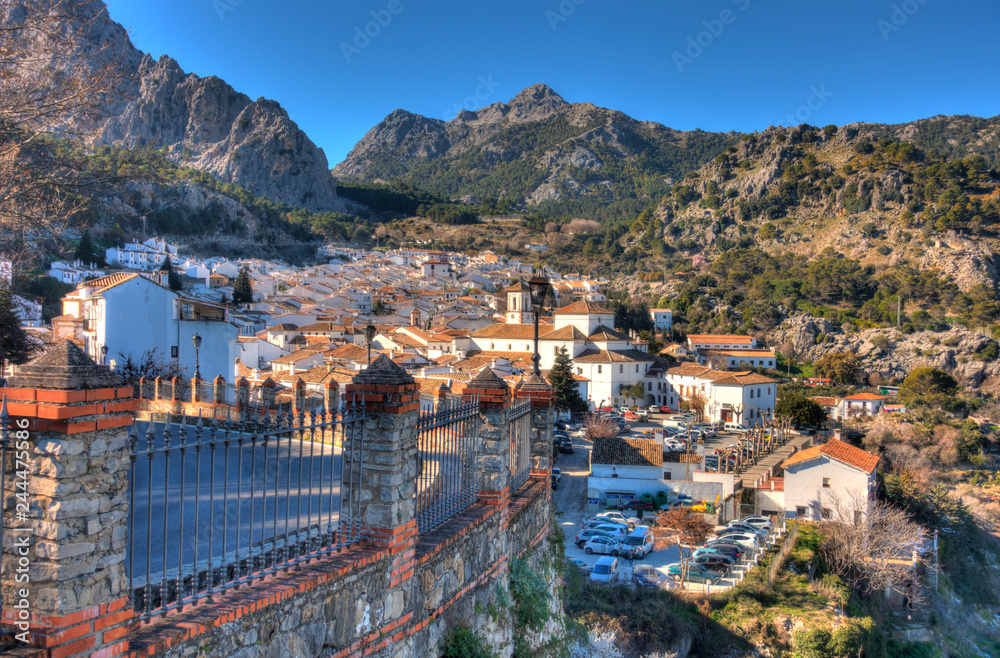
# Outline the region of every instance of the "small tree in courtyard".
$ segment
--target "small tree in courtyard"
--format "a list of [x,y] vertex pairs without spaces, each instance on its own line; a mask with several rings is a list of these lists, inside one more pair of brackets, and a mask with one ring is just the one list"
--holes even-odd
[[548,375],[548,382],[552,386],[555,403],[558,411],[583,412],[589,407],[580,394],[578,385],[574,378],[572,361],[567,350],[563,346],[557,355],[553,366]]
[[241,305],[253,303],[253,289],[249,274],[246,268],[242,268],[239,273],[234,282],[233,289],[233,304],[238,306]]
[[666,511],[660,511],[657,515],[653,529],[654,537],[654,546],[659,550],[678,546],[680,553],[681,577],[682,582],[686,580],[693,547],[701,544],[711,535],[713,528],[704,518],[701,514],[697,514],[678,506]]

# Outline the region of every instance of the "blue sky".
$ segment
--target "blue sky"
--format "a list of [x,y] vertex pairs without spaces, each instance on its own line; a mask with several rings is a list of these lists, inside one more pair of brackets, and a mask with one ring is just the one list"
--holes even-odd
[[361,0],[268,2],[264,0],[110,0],[110,15],[128,29],[136,46],[156,57],[169,53],[187,72],[219,76],[248,96],[275,98],[336,165],[368,130],[397,107],[436,118],[450,118],[458,106],[478,107],[509,99],[530,84],[545,83],[570,102],[591,102],[678,129],[754,131],[775,124],[841,124],[857,121],[897,123],[940,114],[1000,115],[999,54],[1000,8],[994,0],[845,0],[836,3],[807,0],[513,0],[497,1]]

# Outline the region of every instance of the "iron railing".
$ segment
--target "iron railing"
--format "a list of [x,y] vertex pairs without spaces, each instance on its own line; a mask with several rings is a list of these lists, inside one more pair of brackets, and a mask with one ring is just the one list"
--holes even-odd
[[134,610],[145,621],[213,597],[331,552],[360,540],[360,495],[354,492],[364,477],[364,401],[358,407],[342,408],[337,415],[326,414],[321,408],[295,416],[250,408],[240,421],[198,421],[192,428],[182,416],[180,424],[149,422],[142,439],[135,424],[131,432],[128,569]]
[[510,447],[509,457],[510,477],[510,490],[512,494],[524,486],[529,481],[531,462],[530,456],[531,426],[531,400],[527,399],[515,404],[508,411]]
[[421,412],[417,425],[418,473],[416,488],[416,517],[419,532],[424,532],[438,525],[475,502],[478,494],[476,482],[476,463],[480,421],[478,397],[466,401],[454,401],[435,412]]

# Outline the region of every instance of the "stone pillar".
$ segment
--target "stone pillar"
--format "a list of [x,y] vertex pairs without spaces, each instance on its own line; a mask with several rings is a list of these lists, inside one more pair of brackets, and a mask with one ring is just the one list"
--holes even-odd
[[488,365],[482,369],[467,385],[463,393],[463,400],[477,395],[480,403],[481,425],[480,430],[481,440],[477,462],[477,485],[480,501],[505,508],[509,506],[510,464],[510,430],[508,416],[510,397],[510,390],[507,384],[493,373]]
[[154,379],[154,400],[161,400],[164,398],[163,391],[163,382],[162,378],[158,377]]
[[553,391],[550,385],[541,378],[532,373],[521,385],[514,394],[520,399],[529,398],[532,404],[531,425],[531,480],[547,481],[551,474],[552,436],[555,419],[555,409]]
[[225,387],[225,379],[220,375],[213,380],[214,388],[213,402],[217,404],[222,404],[226,402]]
[[293,385],[293,417],[298,418],[307,412],[305,401],[306,384],[300,377]]
[[435,413],[446,407],[448,401],[448,397],[451,393],[451,390],[446,383],[442,383],[435,392],[433,403],[433,410]]
[[[145,387],[146,379],[141,377],[140,376],[139,383],[139,393],[138,398],[144,398],[145,394]],[[154,393],[154,400],[155,398],[155,391]]]
[[202,394],[201,385],[203,380],[198,377],[194,377],[191,381],[192,392],[191,399],[192,403],[205,402],[202,398]]
[[261,384],[261,402],[265,409],[272,410],[274,409],[276,402],[276,391],[277,385],[269,376]]
[[179,390],[180,388],[180,384],[182,380],[178,377],[173,377],[171,380],[171,389],[172,387],[171,395],[172,402],[176,402],[180,400]]
[[335,415],[339,413],[340,407],[340,387],[338,382],[330,380],[324,384],[324,404],[326,413],[330,415]]
[[242,376],[235,382],[235,405],[237,409],[237,417],[242,420],[245,411],[249,402],[249,382]]
[[394,556],[389,586],[394,587],[412,573],[415,541],[417,536],[415,501],[417,470],[417,422],[419,410],[419,392],[413,378],[384,355],[380,355],[368,368],[360,372],[345,389],[348,406],[358,408],[363,404],[366,417],[362,434],[346,437],[343,453],[345,474],[360,461],[360,478],[352,483],[344,482],[345,503],[360,506],[360,529],[362,538],[370,541],[376,546],[390,548]]
[[[1,390],[8,398],[12,445],[27,453],[28,472],[23,479],[7,474],[3,513],[7,523],[4,546],[3,615],[7,625],[22,621],[19,610],[25,610],[28,624],[14,632],[27,631],[20,639],[44,650],[37,655],[52,656],[89,655],[110,656],[128,653],[128,642],[122,640],[134,625],[126,571],[127,528],[130,449],[128,428],[139,405],[131,388],[121,386],[120,378],[104,366],[98,366],[74,344],[66,340],[25,366],[10,380],[11,388]],[[27,516],[18,520],[15,513],[18,492],[27,494]],[[28,562],[28,582],[15,582],[17,564]],[[19,484],[26,481],[26,492]]]

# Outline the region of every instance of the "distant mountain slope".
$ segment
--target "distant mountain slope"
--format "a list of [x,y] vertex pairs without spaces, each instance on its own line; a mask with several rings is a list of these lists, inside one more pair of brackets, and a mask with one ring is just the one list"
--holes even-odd
[[314,210],[343,210],[325,155],[289,117],[286,111],[276,102],[262,98],[254,101],[215,76],[204,78],[182,71],[177,62],[165,55],[156,61],[133,46],[124,28],[111,19],[102,0],[75,0],[74,12],[93,17],[66,30],[65,37],[76,42],[81,52],[91,56],[90,66],[117,66],[131,82],[128,102],[118,104],[96,138],[97,144],[168,147],[170,160],[208,172],[269,199]]
[[607,217],[620,216],[655,201],[669,189],[669,179],[680,177],[711,159],[739,138],[735,133],[680,132],[652,122],[638,121],[620,112],[585,103],[568,103],[547,86],[539,84],[524,90],[507,103],[496,103],[474,112],[464,111],[448,123],[397,109],[367,134],[334,170],[335,176],[364,181],[398,178],[436,193],[506,209],[525,207],[544,213],[572,212],[586,216]]

